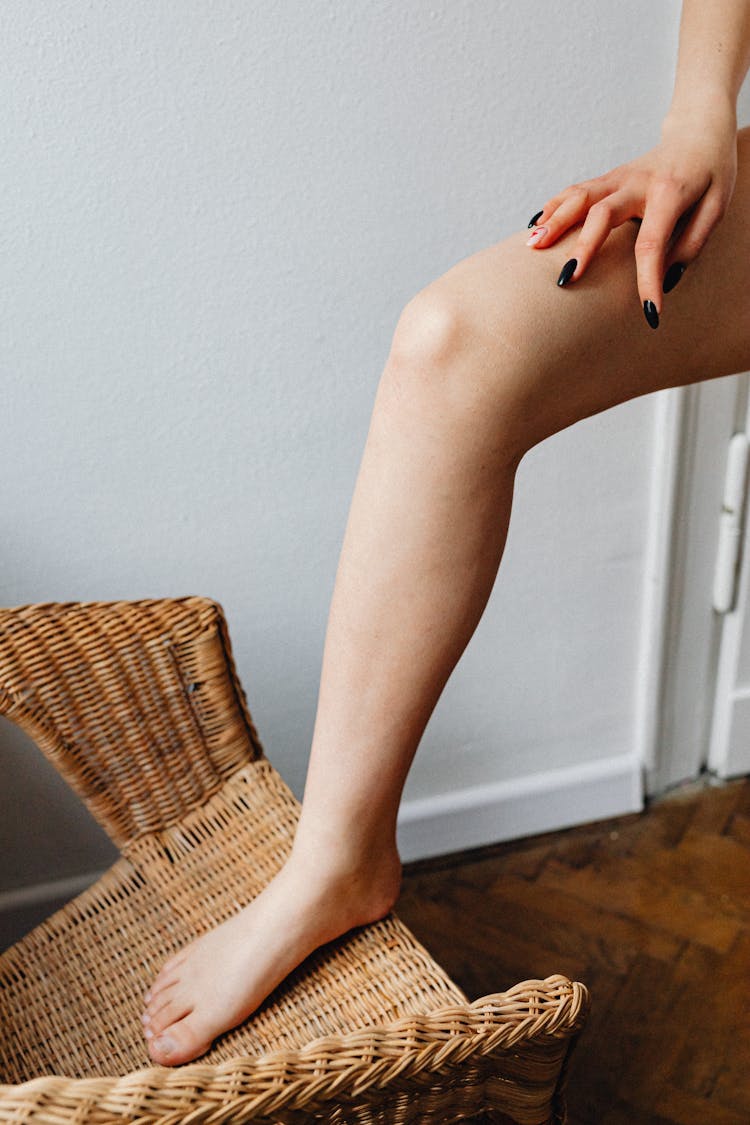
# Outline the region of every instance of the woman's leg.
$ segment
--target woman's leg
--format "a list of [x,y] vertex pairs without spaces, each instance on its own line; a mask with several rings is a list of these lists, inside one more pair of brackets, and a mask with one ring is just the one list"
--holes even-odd
[[635,285],[634,224],[628,223],[613,233],[582,281],[562,290],[554,282],[576,236],[570,231],[556,248],[542,252],[525,247],[525,230],[460,262],[408,302],[400,318],[378,390],[346,529],[329,617],[315,726],[301,817],[290,860],[254,902],[168,960],[147,996],[150,1028],[174,1041],[171,1053],[149,1041],[151,1057],[169,1066],[202,1055],[214,1037],[245,1019],[286,974],[318,945],[387,912],[397,897],[401,873],[395,838],[397,808],[410,763],[441,690],[476,627],[492,588],[506,539],[516,467],[528,448],[581,418],[647,392],[750,369],[750,128],[740,133],[740,172],[732,206],[701,256],[667,298],[658,331],[645,324]]

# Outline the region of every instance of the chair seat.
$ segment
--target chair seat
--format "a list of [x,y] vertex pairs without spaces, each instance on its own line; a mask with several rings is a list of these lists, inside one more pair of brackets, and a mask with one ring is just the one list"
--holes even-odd
[[[265,758],[239,769],[203,807],[187,815],[180,824],[136,840],[101,878],[0,956],[0,989],[3,999],[0,1027],[0,1080],[17,1084],[47,1072],[81,1078],[124,1074],[153,1063],[146,1051],[140,1018],[144,994],[168,956],[251,901],[282,864],[290,845],[297,814],[296,802],[281,777]],[[220,1036],[200,1061],[209,1064],[248,1055],[302,1047],[314,1039],[468,1002],[465,996],[393,913],[383,920],[354,930],[316,951],[280,984],[248,1021]]]

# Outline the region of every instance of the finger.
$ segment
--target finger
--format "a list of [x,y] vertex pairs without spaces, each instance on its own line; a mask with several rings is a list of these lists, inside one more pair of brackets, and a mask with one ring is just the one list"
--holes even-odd
[[573,273],[569,275],[567,281],[573,281],[580,278],[597,252],[603,244],[613,228],[619,226],[633,216],[638,207],[637,202],[632,195],[621,191],[607,196],[591,206],[579,234],[571,256],[577,263]]
[[725,213],[728,202],[725,192],[713,185],[703,197],[668,253],[662,287],[663,292],[668,292],[679,282],[683,270],[698,257],[710,235]]
[[530,228],[542,224],[557,208],[566,196],[567,188],[566,192],[562,192],[546,201],[541,211],[536,213],[528,224]]
[[607,194],[615,191],[618,182],[614,177],[619,168],[613,171],[590,179],[569,185],[560,192],[546,201],[542,210],[534,216],[534,222],[529,224],[530,226],[540,224],[547,221],[559,207],[575,193],[587,191],[592,200],[598,200]]
[[602,183],[595,181],[589,181],[579,185],[574,185],[548,202],[538,218],[526,245],[543,248],[551,245],[568,229],[584,218],[590,206],[607,194],[608,188]]
[[677,221],[688,205],[682,193],[676,193],[671,185],[660,184],[652,188],[647,198],[643,218],[635,245],[638,291],[647,321],[654,328],[658,327],[662,304],[662,283],[667,246]]

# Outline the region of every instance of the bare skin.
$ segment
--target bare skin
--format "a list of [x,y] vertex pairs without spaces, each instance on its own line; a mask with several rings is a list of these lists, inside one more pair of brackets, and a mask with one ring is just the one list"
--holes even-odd
[[316,947],[356,926],[382,917],[398,899],[401,867],[396,846],[396,816],[404,782],[428,718],[484,610],[503,555],[517,466],[527,450],[559,429],[638,395],[750,369],[750,128],[738,133],[738,175],[728,211],[676,288],[661,301],[661,324],[656,332],[645,323],[637,292],[634,246],[639,226],[627,221],[612,232],[576,284],[562,290],[555,283],[561,266],[573,253],[579,228],[571,228],[542,253],[526,247],[527,229],[462,260],[410,300],[400,317],[378,389],[340,557],[326,636],[317,711],[301,818],[290,860],[253,903],[167,960],[146,996],[143,1020],[151,1058],[167,1066],[203,1055],[217,1035],[243,1021],[282,979]]

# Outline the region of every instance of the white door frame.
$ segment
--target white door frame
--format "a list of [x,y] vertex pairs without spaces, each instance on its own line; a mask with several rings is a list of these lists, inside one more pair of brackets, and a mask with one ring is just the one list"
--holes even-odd
[[749,375],[734,375],[656,392],[651,497],[642,607],[641,645],[636,692],[636,742],[644,768],[646,794],[654,795],[696,776],[706,767],[717,673],[721,620],[711,603],[719,518],[722,502],[727,445],[731,435],[744,427]]
[[[746,415],[744,421],[745,446],[736,451],[741,460],[735,463],[743,466],[737,471],[744,479],[745,487],[741,489],[742,504],[741,523],[742,528],[738,558],[733,550],[729,549],[727,568],[733,561],[735,565],[735,589],[731,607],[721,618],[722,623],[712,724],[708,753],[708,769],[722,779],[745,775],[750,769],[750,688],[742,654],[747,645],[750,607],[750,569],[747,544],[748,532],[746,513],[747,504],[746,489],[747,484],[746,463],[743,455],[747,449],[747,436],[750,432],[750,415]],[[735,507],[730,500],[729,513]],[[732,525],[732,516],[724,516]]]

